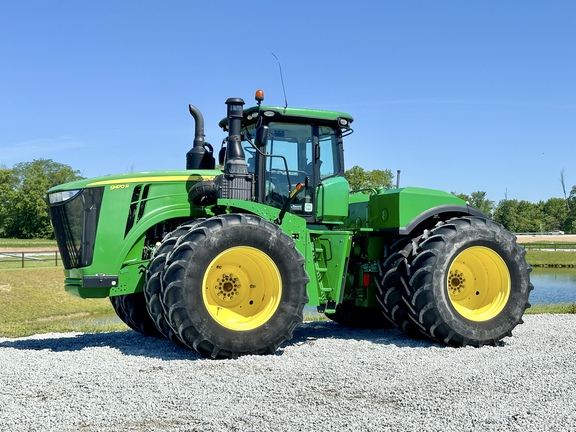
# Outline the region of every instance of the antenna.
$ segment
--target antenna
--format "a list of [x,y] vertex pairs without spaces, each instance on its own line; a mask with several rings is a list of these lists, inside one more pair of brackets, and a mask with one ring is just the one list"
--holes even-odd
[[284,110],[285,109],[286,109],[288,105],[287,101],[285,88],[283,78],[282,70],[280,62],[277,56],[273,53],[271,53],[276,59],[278,63],[280,74],[283,91],[285,102]]

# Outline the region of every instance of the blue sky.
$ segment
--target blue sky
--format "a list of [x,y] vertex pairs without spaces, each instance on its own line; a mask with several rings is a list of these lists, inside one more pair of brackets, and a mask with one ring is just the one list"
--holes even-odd
[[216,125],[225,114],[225,99],[240,96],[251,106],[255,89],[263,88],[267,105],[284,105],[276,55],[281,61],[289,106],[341,110],[354,116],[354,132],[346,141],[346,167],[401,170],[401,184],[466,193],[485,191],[489,200],[522,199],[533,202],[563,196],[559,174],[564,169],[568,191],[576,182],[576,2],[523,0],[491,1],[300,1],[283,2],[179,1],[55,1],[25,0],[0,3],[0,165],[8,166],[45,157],[71,166],[86,177],[126,172],[185,168],[185,153],[192,145],[194,124],[186,106],[191,102],[204,113],[206,139],[218,148],[224,136]]

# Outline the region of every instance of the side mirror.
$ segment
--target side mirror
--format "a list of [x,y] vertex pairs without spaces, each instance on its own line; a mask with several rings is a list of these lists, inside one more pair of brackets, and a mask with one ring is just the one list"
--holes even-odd
[[255,145],[259,148],[266,146],[268,138],[269,130],[268,126],[264,125],[260,125],[256,130],[255,143]]

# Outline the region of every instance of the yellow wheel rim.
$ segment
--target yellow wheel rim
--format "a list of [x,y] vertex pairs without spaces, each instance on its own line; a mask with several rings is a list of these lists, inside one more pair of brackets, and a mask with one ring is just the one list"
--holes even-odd
[[282,292],[282,283],[280,274],[276,265],[268,255],[257,249],[245,246],[240,246],[228,249],[216,256],[208,266],[203,279],[203,300],[206,308],[214,320],[226,328],[237,331],[242,331],[254,329],[265,323],[273,316],[279,305]]
[[508,268],[500,255],[491,249],[480,246],[476,246],[466,249],[458,254],[450,267],[446,283],[449,296],[452,305],[464,318],[474,321],[487,321],[497,316],[503,309],[508,301],[511,289],[511,280]]

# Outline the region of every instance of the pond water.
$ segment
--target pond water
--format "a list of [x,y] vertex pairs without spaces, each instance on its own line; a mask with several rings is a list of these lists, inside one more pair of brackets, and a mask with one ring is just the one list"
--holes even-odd
[[530,278],[534,288],[530,295],[530,302],[532,305],[541,304],[547,304],[576,303],[576,268],[533,268]]

